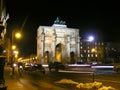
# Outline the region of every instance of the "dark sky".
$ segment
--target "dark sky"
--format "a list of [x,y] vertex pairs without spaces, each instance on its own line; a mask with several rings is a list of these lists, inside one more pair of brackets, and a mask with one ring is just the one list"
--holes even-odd
[[[55,1],[49,0],[6,0],[7,3],[6,4],[9,15],[10,13],[10,18],[8,21],[8,32],[11,32],[12,30],[21,28],[23,26],[23,38],[18,42],[20,49],[21,53],[25,55],[36,54],[36,39],[37,29],[40,25],[47,26],[52,26],[57,16],[60,16],[61,20],[66,21],[68,28],[76,28],[80,29],[80,36],[85,38],[87,35],[91,34],[95,36],[96,40],[100,40],[109,42],[113,42],[120,41],[120,33],[119,35],[120,29],[120,15],[119,4],[118,2],[108,1],[110,2],[91,1],[89,2],[85,0],[82,1],[78,0],[79,1],[73,0],[67,0],[69,1],[63,0],[53,0]],[[25,24],[23,25],[25,20],[26,18],[26,20]]]

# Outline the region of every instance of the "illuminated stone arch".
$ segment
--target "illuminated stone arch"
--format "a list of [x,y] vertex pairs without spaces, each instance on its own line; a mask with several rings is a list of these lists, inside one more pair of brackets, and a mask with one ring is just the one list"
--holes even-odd
[[[55,62],[55,61],[63,63],[72,63],[70,62],[76,63],[77,61],[78,60],[80,60],[80,50],[79,45],[80,41],[79,34],[79,29],[69,28],[68,29],[66,25],[57,24],[54,24],[54,25],[50,27],[48,26],[41,26],[38,28],[37,35],[37,56],[40,62],[40,63],[44,64],[48,64],[50,62]],[[72,62],[71,57],[73,54],[71,55],[70,55],[73,50],[74,53],[74,60],[77,60]]]

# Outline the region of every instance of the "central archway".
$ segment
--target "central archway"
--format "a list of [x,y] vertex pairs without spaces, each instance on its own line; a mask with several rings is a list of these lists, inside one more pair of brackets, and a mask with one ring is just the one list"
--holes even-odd
[[62,52],[61,54],[62,50],[61,47],[61,43],[57,44],[56,47],[55,52],[56,56],[55,54],[56,58],[55,56],[55,62],[61,62],[62,56]]

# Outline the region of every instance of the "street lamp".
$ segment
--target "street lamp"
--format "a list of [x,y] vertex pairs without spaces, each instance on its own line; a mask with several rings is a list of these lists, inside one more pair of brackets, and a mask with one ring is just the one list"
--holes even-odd
[[14,39],[20,39],[21,37],[21,33],[20,32],[12,31],[11,42],[11,59],[12,71],[12,75],[14,75],[14,68],[13,63],[14,65],[16,55],[18,55],[18,50],[16,53],[16,45],[14,45]]
[[[14,39],[20,39],[21,37],[21,33],[20,32],[12,31],[12,32],[11,45],[11,56],[14,56],[13,51],[14,50],[16,49],[16,46],[14,42]],[[13,58],[12,57],[12,59],[13,59]]]
[[21,33],[20,32],[12,31],[12,32],[11,45],[11,55],[13,55],[13,50],[17,49],[16,48],[16,46],[14,40],[15,39],[20,39],[21,37]]
[[12,38],[11,43],[13,46],[14,42],[15,37],[16,39],[20,39],[21,37],[21,33],[19,32],[12,31]]
[[93,36],[89,36],[88,39],[88,41],[92,42],[93,40],[94,42],[94,37]]
[[12,50],[15,50],[16,49],[16,45],[12,45]]
[[13,52],[15,61],[17,62],[17,60],[19,52],[18,50],[14,50]]
[[20,37],[21,39],[21,33],[19,32],[18,31],[15,35],[15,37],[19,39]]

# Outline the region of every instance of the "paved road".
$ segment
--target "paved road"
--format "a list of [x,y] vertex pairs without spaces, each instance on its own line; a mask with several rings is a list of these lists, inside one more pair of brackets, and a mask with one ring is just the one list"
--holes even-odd
[[[22,77],[21,77],[17,71],[17,67],[15,70],[15,74],[12,78],[10,75],[11,69],[9,67],[5,67],[6,71],[5,72],[5,77],[6,85],[8,86],[7,90],[67,90],[65,89],[55,85],[53,79],[54,81],[54,75],[50,76],[52,74],[49,74],[43,77],[41,74],[37,74],[33,73],[33,74],[28,73],[24,73]],[[90,68],[81,68],[80,72],[82,73],[83,72],[90,72]],[[65,74],[60,74],[62,75],[55,75],[55,77],[60,78],[66,78],[62,76]],[[96,80],[100,81],[99,80],[95,75],[95,80]],[[95,69],[92,69],[92,71],[95,71]],[[86,77],[89,79],[90,79],[91,75],[90,77]],[[69,74],[68,74],[69,76],[71,75]],[[102,72],[101,69],[100,71]],[[81,79],[80,76],[79,78]],[[110,71],[112,71],[111,69]],[[67,75],[66,73],[65,75]],[[100,80],[102,80],[101,78]]]
[[[66,89],[57,86],[49,82],[43,81],[46,80],[42,78],[42,75],[37,74],[33,74],[33,77],[32,74],[24,72],[23,72],[21,77],[17,71],[17,67],[15,70],[15,72],[14,76],[12,76],[10,75],[11,69],[9,67],[5,67],[5,71],[4,75],[5,79],[5,83],[7,87],[7,90],[64,90]],[[37,76],[34,76],[35,75]]]

